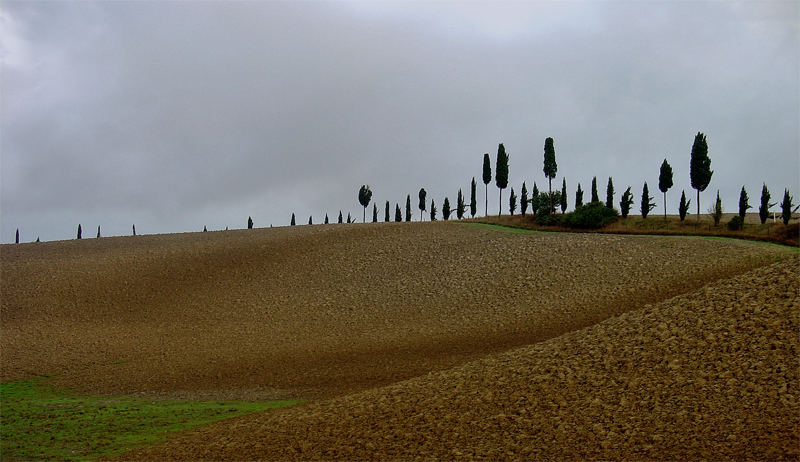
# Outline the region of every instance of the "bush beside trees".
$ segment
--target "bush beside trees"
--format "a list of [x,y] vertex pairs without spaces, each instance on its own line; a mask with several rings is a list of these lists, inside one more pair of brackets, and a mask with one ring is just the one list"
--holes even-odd
[[562,224],[571,228],[590,229],[599,229],[611,223],[617,219],[619,215],[615,209],[606,207],[604,203],[599,201],[595,201],[588,204],[578,207],[572,212],[565,215],[562,220]]

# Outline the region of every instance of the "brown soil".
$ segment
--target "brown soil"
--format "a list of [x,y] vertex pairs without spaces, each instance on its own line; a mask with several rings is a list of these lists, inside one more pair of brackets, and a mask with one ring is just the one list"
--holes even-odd
[[795,258],[647,307],[559,337],[389,386],[328,400],[225,421],[178,436],[162,445],[126,454],[123,459],[260,460],[384,460],[388,459],[569,460],[600,459],[625,460],[796,460],[800,455],[800,397],[798,368],[800,316],[800,259]]

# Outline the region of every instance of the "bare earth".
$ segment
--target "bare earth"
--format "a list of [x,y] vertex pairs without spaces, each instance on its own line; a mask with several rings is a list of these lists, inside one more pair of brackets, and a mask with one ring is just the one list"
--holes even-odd
[[[3,381],[57,373],[54,383],[90,392],[214,398],[307,398],[309,404],[228,421],[193,432],[130,458],[243,459],[330,458],[353,459],[402,458],[641,458],[798,457],[797,397],[798,259],[783,247],[731,240],[580,234],[518,234],[453,223],[380,224],[315,226],[175,235],[127,237],[2,246],[0,253],[1,304],[0,361]],[[751,274],[746,272],[783,258],[783,262]]]

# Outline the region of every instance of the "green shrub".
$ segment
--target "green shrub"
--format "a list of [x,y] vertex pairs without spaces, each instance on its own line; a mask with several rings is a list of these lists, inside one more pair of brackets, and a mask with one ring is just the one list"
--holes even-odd
[[572,228],[591,229],[601,228],[613,222],[619,216],[618,212],[614,209],[606,207],[603,202],[596,201],[580,206],[573,211],[565,215],[561,222],[566,226]]
[[734,231],[742,229],[743,224],[743,220],[742,219],[739,215],[734,215],[731,219],[727,224],[728,229],[732,231]]
[[538,225],[547,226],[556,226],[561,224],[561,219],[562,215],[560,215],[545,213],[548,207],[545,203],[543,208],[540,208],[540,212],[536,216],[535,220]]

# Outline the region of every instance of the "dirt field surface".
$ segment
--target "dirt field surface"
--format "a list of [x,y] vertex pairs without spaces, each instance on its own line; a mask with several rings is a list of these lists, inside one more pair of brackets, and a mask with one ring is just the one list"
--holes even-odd
[[219,423],[182,435],[160,446],[124,455],[128,459],[263,460],[310,459],[379,460],[389,459],[570,460],[599,459],[626,460],[796,460],[800,455],[800,415],[798,411],[798,337],[800,330],[800,260],[795,258],[644,308],[559,337],[382,388]]

